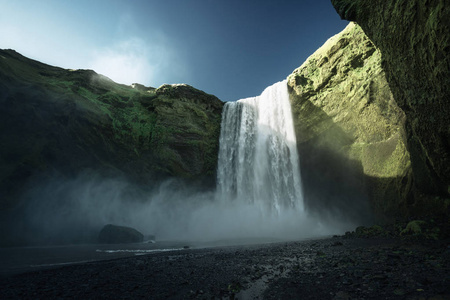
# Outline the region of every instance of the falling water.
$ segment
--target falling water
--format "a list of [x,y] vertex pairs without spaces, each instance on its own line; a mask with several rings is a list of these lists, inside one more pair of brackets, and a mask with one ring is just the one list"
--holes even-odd
[[221,126],[220,145],[218,165],[218,190],[222,199],[248,202],[254,204],[262,209],[267,209],[278,213],[283,209],[294,209],[303,210],[303,203],[298,156],[296,146],[296,140],[286,81],[281,81],[265,89],[263,93],[257,97],[242,99],[236,102],[229,102],[225,104]]
[[[226,103],[223,114],[218,166],[217,191],[200,191],[194,187],[185,187],[176,179],[167,180],[150,193],[138,192],[130,199],[130,190],[135,188],[126,181],[104,178],[87,173],[71,180],[58,178],[34,189],[27,195],[32,201],[25,212],[32,229],[29,236],[30,240],[46,239],[51,236],[69,241],[67,233],[77,239],[81,232],[72,228],[81,228],[83,232],[93,232],[105,224],[116,223],[136,228],[146,234],[156,234],[159,238],[167,240],[218,241],[229,243],[306,238],[335,234],[349,230],[354,225],[335,219],[321,219],[304,211],[298,157],[291,110],[286,80],[269,87],[259,96]],[[60,209],[66,210],[70,207],[70,215],[60,213]]]

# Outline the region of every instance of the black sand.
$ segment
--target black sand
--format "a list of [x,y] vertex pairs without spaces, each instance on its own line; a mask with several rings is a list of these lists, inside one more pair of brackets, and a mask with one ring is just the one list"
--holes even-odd
[[202,249],[189,249],[74,265],[23,274],[0,277],[0,299],[164,299],[435,299],[450,299],[450,249],[447,241],[412,241],[380,239],[347,239],[340,237],[309,241]]

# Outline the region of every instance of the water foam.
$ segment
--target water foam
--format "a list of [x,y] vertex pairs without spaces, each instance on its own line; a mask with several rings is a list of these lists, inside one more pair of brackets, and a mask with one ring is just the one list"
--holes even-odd
[[298,155],[292,115],[286,81],[281,81],[265,89],[263,93],[257,97],[242,99],[236,102],[229,102],[225,104],[221,128],[217,181],[220,198],[224,201],[242,201],[253,204],[258,207],[261,211],[279,214],[283,209],[303,211],[303,202]]

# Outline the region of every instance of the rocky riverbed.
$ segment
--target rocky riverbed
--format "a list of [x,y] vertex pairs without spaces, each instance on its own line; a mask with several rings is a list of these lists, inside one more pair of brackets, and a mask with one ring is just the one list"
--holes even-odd
[[187,249],[69,266],[16,275],[0,277],[0,299],[59,299],[63,298],[86,299],[135,299],[139,298],[154,299],[437,299],[450,299],[450,249],[448,241],[416,241],[397,239],[335,237],[323,239],[293,242],[200,249]]

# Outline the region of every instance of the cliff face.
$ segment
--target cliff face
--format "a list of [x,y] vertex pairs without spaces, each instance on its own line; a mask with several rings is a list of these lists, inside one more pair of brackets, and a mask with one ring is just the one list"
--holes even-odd
[[395,102],[381,65],[381,54],[367,37],[359,26],[352,23],[343,31],[329,40],[288,77],[288,84],[290,91],[299,151],[302,167],[306,204],[312,210],[318,205],[327,207],[333,211],[343,210],[342,213],[348,213],[355,209],[355,219],[363,220],[367,217],[360,211],[369,210],[365,205],[365,198],[369,197],[371,209],[380,215],[394,215],[400,210],[405,211],[411,187],[410,156],[406,148],[406,137],[404,129],[404,113]]
[[186,85],[164,85],[157,89],[149,88],[136,84],[132,86],[120,85],[90,70],[67,70],[46,65],[26,58],[11,50],[0,50],[0,149],[0,189],[1,193],[0,208],[12,207],[27,181],[33,178],[58,175],[71,177],[86,169],[130,178],[141,183],[172,176],[195,180],[207,180],[210,184],[214,184],[221,116],[223,103],[215,97]]
[[417,199],[422,198],[429,202],[443,202],[450,193],[450,6],[446,0],[389,0],[381,1],[359,0],[331,0],[334,6],[342,18],[357,22],[382,54],[382,65],[396,102],[406,115],[405,125],[407,137],[407,146],[410,152]]

